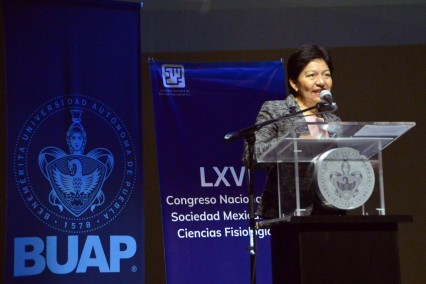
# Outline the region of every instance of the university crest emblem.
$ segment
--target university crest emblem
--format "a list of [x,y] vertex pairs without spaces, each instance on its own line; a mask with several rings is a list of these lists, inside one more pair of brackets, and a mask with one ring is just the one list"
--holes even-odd
[[82,110],[71,110],[72,118],[72,123],[67,133],[66,137],[70,152],[70,154],[66,154],[63,150],[52,146],[44,148],[40,153],[39,158],[39,163],[40,169],[44,175],[49,180],[52,189],[49,194],[49,202],[61,211],[65,208],[72,214],[77,217],[81,215],[89,208],[93,212],[97,206],[101,205],[105,202],[105,197],[102,188],[103,183],[108,177],[113,169],[114,161],[113,155],[109,150],[101,148],[92,150],[86,155],[83,153],[87,138],[81,120]]
[[115,112],[99,100],[89,97],[76,94],[60,97],[55,97],[39,106],[28,118],[22,127],[15,145],[14,160],[15,180],[18,192],[26,206],[37,219],[51,228],[68,233],[87,233],[103,227],[113,221],[126,207],[134,189],[137,178],[137,154],[127,127]]
[[355,209],[363,205],[370,197],[374,190],[375,180],[375,176],[373,168],[369,160],[355,149],[347,147],[332,149],[320,155],[315,161],[315,168],[314,177],[316,185],[316,192],[323,204],[329,207],[347,210]]

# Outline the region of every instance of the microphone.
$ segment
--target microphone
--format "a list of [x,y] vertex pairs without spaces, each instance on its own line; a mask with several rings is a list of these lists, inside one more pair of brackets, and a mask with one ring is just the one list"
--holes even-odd
[[322,92],[321,90],[320,96],[321,100],[325,101],[326,102],[330,105],[335,105],[335,103],[331,93],[329,90],[323,90]]
[[318,104],[318,108],[320,112],[332,112],[336,111],[338,107],[336,103],[335,103],[331,93],[329,90],[322,90],[320,94],[320,99],[324,102],[322,102]]
[[241,134],[238,132],[233,132],[226,134],[224,137],[225,140],[228,141],[234,140],[238,138],[240,138]]

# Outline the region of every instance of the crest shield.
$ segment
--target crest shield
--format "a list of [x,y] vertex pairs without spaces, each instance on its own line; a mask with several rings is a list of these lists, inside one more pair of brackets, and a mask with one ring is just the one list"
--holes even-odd
[[[102,191],[102,187],[107,176],[107,170],[106,165],[93,157],[82,155],[67,155],[53,160],[46,165],[48,179],[52,189],[48,200],[54,205],[58,206],[62,210],[62,206],[66,208],[73,216],[80,217],[90,206],[92,211],[98,205],[102,204],[104,196]],[[57,204],[58,199],[61,204]]]

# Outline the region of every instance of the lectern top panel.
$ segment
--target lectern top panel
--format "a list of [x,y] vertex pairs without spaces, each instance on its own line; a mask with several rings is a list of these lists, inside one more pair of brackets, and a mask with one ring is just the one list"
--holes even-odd
[[267,163],[294,162],[296,158],[298,162],[309,162],[319,155],[330,149],[344,147],[350,147],[359,151],[360,155],[370,158],[389,145],[402,135],[415,126],[415,122],[332,122],[326,123],[319,122],[310,124],[314,124],[323,130],[325,130],[329,133],[328,137],[313,138],[309,137],[301,137],[296,135],[296,129],[303,126],[305,124],[298,124],[275,144],[262,154],[257,160],[258,163]]

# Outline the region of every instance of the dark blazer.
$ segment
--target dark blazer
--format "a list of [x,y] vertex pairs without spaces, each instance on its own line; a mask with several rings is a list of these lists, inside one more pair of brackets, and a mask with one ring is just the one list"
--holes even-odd
[[[279,171],[277,171],[277,164],[263,166],[266,168],[267,175],[261,202],[258,208],[257,214],[264,218],[278,218],[278,190],[280,190],[281,200],[281,209],[284,214],[288,215],[292,215],[296,207],[294,168],[294,164],[290,163],[285,163],[279,165]],[[280,138],[286,134],[298,124],[300,126],[295,130],[296,136],[305,135],[309,135],[309,130],[303,115],[287,118],[266,126],[255,133],[256,140],[255,145],[255,161],[272,145],[276,143]],[[269,120],[279,118],[290,113],[292,109],[296,111],[301,111],[293,95],[289,95],[285,100],[266,101],[262,106],[256,119],[256,124]],[[307,215],[311,214],[314,200],[312,186],[312,174],[313,168],[311,163],[307,163],[299,165],[299,185],[301,196],[301,208],[306,208]],[[331,113],[326,113],[322,115],[325,122],[340,121],[339,117]],[[248,153],[247,152],[247,145],[245,145],[244,160],[247,166]],[[260,164],[256,167],[263,167]]]

